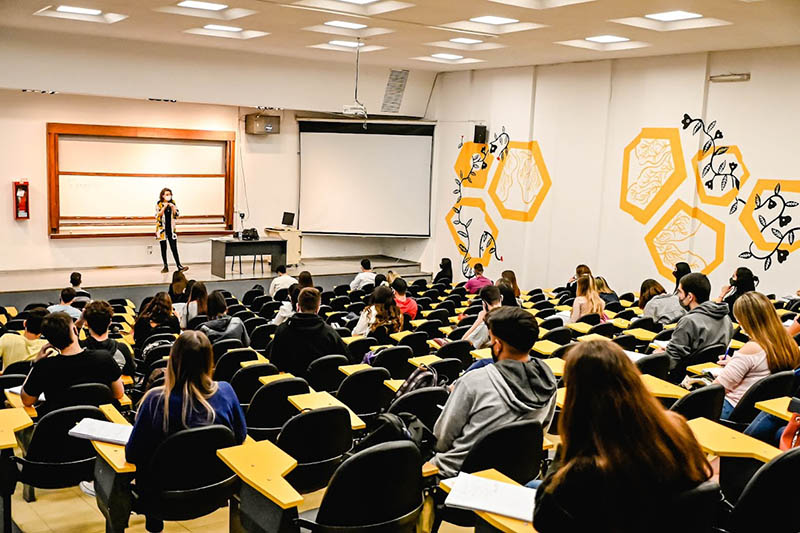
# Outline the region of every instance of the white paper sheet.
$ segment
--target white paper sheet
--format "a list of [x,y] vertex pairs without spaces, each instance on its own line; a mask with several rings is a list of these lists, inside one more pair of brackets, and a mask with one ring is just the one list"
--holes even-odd
[[70,436],[83,439],[100,441],[123,445],[127,444],[133,428],[131,425],[118,424],[106,421],[89,418],[84,418],[73,428],[69,432]]
[[532,520],[535,500],[536,490],[525,487],[487,479],[461,472],[457,477],[448,481],[451,491],[445,500],[445,504],[452,507],[470,510],[485,511],[529,522]]

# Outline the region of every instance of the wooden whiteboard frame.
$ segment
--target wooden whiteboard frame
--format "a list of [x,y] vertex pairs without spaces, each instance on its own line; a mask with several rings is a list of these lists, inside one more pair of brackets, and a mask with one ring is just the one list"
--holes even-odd
[[[60,203],[58,142],[60,135],[102,137],[153,139],[161,140],[216,141],[225,142],[224,161],[224,174],[217,176],[225,178],[224,191],[224,220],[225,230],[196,230],[179,232],[183,235],[216,235],[233,233],[233,214],[235,153],[235,131],[221,131],[93,125],[81,124],[47,123],[48,216],[48,234],[51,239],[113,237],[153,237],[154,231],[136,233],[114,232],[87,234],[78,234],[60,233]],[[131,176],[149,177],[153,174],[125,174]],[[184,177],[210,177],[210,175],[182,175]],[[81,172],[82,175],[104,175],[99,173]]]

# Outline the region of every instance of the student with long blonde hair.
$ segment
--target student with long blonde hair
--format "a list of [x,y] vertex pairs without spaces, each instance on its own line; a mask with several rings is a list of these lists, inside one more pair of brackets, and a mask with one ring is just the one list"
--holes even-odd
[[[209,425],[224,425],[232,430],[237,443],[242,443],[246,436],[246,425],[244,415],[235,393],[228,382],[216,382],[212,380],[213,362],[213,352],[211,344],[204,333],[197,331],[185,331],[173,344],[166,369],[164,385],[150,390],[142,399],[131,435],[126,447],[126,460],[140,468],[148,464],[158,447],[169,435],[184,429]],[[146,531],[156,533],[163,531],[163,521],[147,516]]]
[[637,533],[648,529],[659,515],[669,511],[669,502],[677,495],[706,481],[712,476],[712,468],[682,416],[666,410],[646,388],[637,369],[620,347],[610,341],[592,341],[578,344],[568,352],[563,376],[567,391],[559,422],[561,445],[555,462],[537,491],[532,525],[540,533],[587,531],[601,533]]
[[596,313],[600,315],[603,322],[607,319],[604,314],[605,304],[598,294],[594,278],[590,275],[581,275],[576,282],[576,296],[573,305],[569,323],[577,322],[582,317],[586,315]]
[[730,358],[722,356],[718,364],[725,366],[714,382],[725,386],[726,394],[721,417],[726,420],[749,388],[757,381],[773,373],[786,370],[792,370],[800,365],[800,348],[787,333],[776,313],[773,305],[764,295],[754,291],[750,291],[739,295],[735,301],[733,312],[742,329],[751,339]]

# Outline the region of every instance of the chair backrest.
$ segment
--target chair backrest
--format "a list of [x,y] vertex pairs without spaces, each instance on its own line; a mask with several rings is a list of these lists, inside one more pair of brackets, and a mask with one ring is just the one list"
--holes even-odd
[[755,403],[766,400],[790,395],[793,389],[795,378],[794,371],[789,370],[774,373],[759,380],[749,387],[735,407],[728,418],[731,422],[750,423],[760,411],[755,407]]
[[500,426],[486,432],[472,447],[465,458],[461,468],[463,472],[470,473],[493,468],[521,484],[525,483],[537,477],[539,473],[542,454],[543,431],[541,422],[534,420],[522,420]]
[[29,461],[44,463],[64,463],[84,460],[96,456],[91,441],[68,436],[68,432],[81,420],[85,418],[91,418],[99,420],[107,420],[102,412],[95,406],[82,405],[78,406],[65,407],[52,411],[41,417],[34,428],[25,458]]
[[394,379],[406,379],[415,368],[407,361],[415,355],[409,346],[394,346],[380,351],[375,358],[372,364],[373,367],[381,367],[386,368]]
[[194,317],[188,321],[187,325],[187,329],[193,330],[197,330],[201,324],[205,323],[209,320],[207,315],[203,314],[199,314]]
[[347,295],[350,290],[350,286],[347,284],[341,284],[334,287],[333,291],[336,296],[342,296]]
[[354,412],[361,417],[375,415],[380,412],[386,402],[384,400],[391,391],[384,385],[384,381],[392,377],[386,368],[378,367],[362,370],[345,377],[341,383],[336,393],[337,399],[346,405]]
[[626,334],[615,337],[612,341],[620,346],[624,350],[631,351],[635,351],[637,347],[641,345],[641,341],[632,335]]
[[4,375],[15,375],[17,374],[26,375],[29,373],[32,366],[32,361],[18,361],[7,366],[3,372]]
[[421,469],[422,459],[416,446],[409,441],[394,441],[376,445],[356,453],[341,464],[332,477],[321,503],[316,519],[317,523],[324,526],[349,527],[362,531],[370,526],[384,525],[386,531],[392,531],[391,526],[414,513],[422,504],[422,484]]
[[246,413],[246,419],[249,433],[253,429],[254,438],[259,439],[255,434],[258,429],[269,433],[260,438],[274,438],[284,423],[300,412],[288,400],[288,396],[309,393],[308,383],[303,378],[286,378],[261,386],[252,398]]
[[716,421],[720,419],[725,394],[725,390],[723,386],[719,384],[712,384],[693,391],[679,399],[669,409],[678,413],[688,420],[701,417]]
[[564,320],[560,317],[551,317],[544,320],[540,323],[540,327],[548,330],[552,330],[558,328],[564,327]]
[[[455,314],[455,310],[456,306],[455,302],[449,301],[443,301],[438,304],[435,311],[445,311],[447,314],[447,316],[451,316]],[[419,307],[420,303],[418,298],[417,302]],[[445,322],[447,319],[445,317]]]
[[454,327],[451,331],[447,336],[447,339],[451,341],[457,341],[462,340],[464,336],[471,327],[470,325],[460,326]]
[[547,340],[555,343],[559,345],[565,345],[572,341],[572,330],[568,328],[563,326],[559,326],[549,330],[542,338],[543,340]]
[[250,345],[253,349],[262,350],[266,348],[270,340],[270,336],[277,327],[269,324],[262,324],[255,327],[250,335]]
[[229,351],[238,348],[242,348],[243,346],[242,342],[238,339],[223,339],[217,341],[212,345],[215,364],[219,361],[219,359]]
[[256,360],[259,354],[252,348],[237,348],[229,350],[219,358],[214,368],[213,377],[214,381],[225,381],[229,382],[237,371],[241,369],[241,362]]
[[71,386],[66,390],[60,403],[61,406],[98,406],[111,403],[114,401],[111,390],[108,385],[100,383],[85,383]]
[[641,373],[651,375],[663,380],[667,379],[669,371],[669,366],[670,360],[666,353],[659,353],[641,357],[635,363]]
[[316,391],[325,391],[332,392],[338,389],[345,376],[339,369],[340,366],[349,364],[349,361],[345,355],[329,355],[313,360],[309,365],[306,373],[309,385]]
[[441,308],[437,307],[437,309],[430,312],[426,318],[429,320],[438,320],[446,324],[450,315],[449,309]]
[[417,331],[425,333],[428,337],[432,339],[441,337],[443,335],[439,329],[445,326],[445,322],[438,320],[428,320],[415,329]]
[[477,319],[477,315],[467,315],[460,319],[456,325],[460,328],[461,327],[465,327],[469,328],[471,326],[475,323]]
[[673,382],[680,382],[686,374],[686,368],[689,366],[711,362],[716,362],[721,355],[726,352],[726,346],[722,344],[715,344],[703,348],[695,352],[679,362],[677,366],[670,371],[669,380]]
[[404,337],[398,344],[400,346],[407,346],[411,348],[415,356],[421,356],[430,353],[430,348],[427,343],[429,336],[423,332],[414,332]]
[[236,305],[231,305],[227,310],[227,314],[231,315],[232,316],[239,312],[243,311],[248,310],[245,305],[239,304],[234,304]]
[[671,339],[674,332],[674,329],[666,329],[661,331],[655,336],[653,340],[656,341],[668,341]]
[[248,333],[248,335],[252,335],[255,328],[260,325],[265,325],[269,322],[264,318],[260,316],[254,316],[245,320],[244,323],[245,328]]
[[638,328],[647,330],[652,332],[657,333],[663,330],[663,325],[654,321],[652,317],[641,317],[631,321],[629,328],[632,329]]
[[[797,498],[796,492],[790,489],[796,484],[800,470],[800,448],[794,448],[779,455],[760,468],[746,485],[734,508],[729,523],[731,533],[750,533],[756,531],[768,531],[772,533],[796,533],[798,529],[797,515],[793,511]],[[767,519],[764,514],[765,509],[774,509]]]
[[241,368],[235,373],[231,379],[230,383],[239,400],[240,404],[249,404],[254,394],[262,387],[262,383],[258,380],[262,376],[273,375],[278,374],[278,369],[270,363],[264,362]]
[[466,340],[454,340],[440,347],[436,354],[443,359],[454,358],[460,361],[462,369],[466,370],[473,363],[471,352],[475,349],[470,342]]
[[282,288],[278,290],[277,290],[273,296],[273,300],[280,302],[287,301],[289,298],[289,293],[288,288]]
[[333,329],[342,338],[351,336],[352,331],[349,329],[345,327],[334,327]]
[[358,302],[363,304],[362,300],[367,294],[363,289],[357,289],[352,291],[347,295],[350,301],[354,303]]
[[264,294],[256,296],[249,305],[252,311],[258,312],[266,302],[272,301],[272,297],[268,295],[262,295]]
[[575,343],[573,342],[568,343],[568,344],[561,346],[553,351],[550,357],[553,358],[563,358],[568,350],[572,348]]
[[443,387],[424,387],[405,394],[393,402],[388,409],[389,413],[397,414],[406,412],[413,414],[427,427],[432,431],[435,423],[441,413],[442,409],[438,406],[444,406],[449,395],[447,389]]
[[22,374],[12,374],[7,372],[0,376],[0,396],[6,389],[19,386],[23,384],[27,376],[28,375]]
[[613,301],[608,303],[605,305],[605,310],[610,311],[616,313],[623,311],[624,307],[617,301]]
[[596,325],[600,323],[601,319],[600,315],[597,313],[590,313],[580,317],[579,322],[580,322],[592,325]]
[[439,378],[446,378],[448,384],[454,383],[464,369],[462,361],[456,358],[441,358],[441,359],[433,362],[428,365],[432,370],[435,370]]
[[360,363],[365,355],[370,349],[370,347],[379,344],[378,340],[374,337],[369,336],[351,342],[347,347],[349,361],[353,363]]
[[271,320],[275,315],[283,303],[279,301],[266,301],[261,307],[258,312],[259,315],[268,320]]
[[258,289],[250,289],[243,295],[242,299],[242,303],[247,306],[250,306],[257,297],[263,295],[263,291]]
[[610,322],[606,322],[595,325],[589,330],[587,334],[597,334],[611,339],[618,330],[614,324]]
[[629,308],[619,312],[614,318],[618,318],[626,320],[632,320],[636,318],[637,317],[636,313],[634,309]]
[[366,306],[365,302],[355,302],[350,304],[345,307],[345,311],[348,313],[353,313],[359,316]]
[[344,311],[347,306],[351,303],[349,298],[346,296],[337,296],[331,300],[329,304],[331,308],[335,311],[339,311],[340,312]]
[[11,320],[6,323],[5,328],[10,331],[24,331],[24,319],[20,318],[16,318]]

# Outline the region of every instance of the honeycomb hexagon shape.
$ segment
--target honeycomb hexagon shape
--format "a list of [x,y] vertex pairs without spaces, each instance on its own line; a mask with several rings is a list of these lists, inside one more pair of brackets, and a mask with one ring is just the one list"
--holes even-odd
[[[792,252],[800,248],[800,238],[789,241],[788,234],[797,226],[797,222],[793,223],[791,214],[786,212],[787,202],[793,202],[800,201],[800,181],[790,180],[759,179],[754,186],[746,204],[742,208],[739,220],[750,238],[758,249],[765,251],[772,251],[777,245],[779,249]],[[780,194],[775,193],[775,186],[780,184]],[[759,207],[756,207],[756,195],[759,195]],[[778,232],[784,236],[779,239],[774,231]],[[791,200],[784,197],[788,193],[792,195]]]
[[446,221],[451,234],[455,243],[462,255],[465,253],[470,254],[468,262],[471,269],[478,262],[482,263],[484,266],[488,266],[492,258],[493,254],[489,246],[480,257],[473,257],[470,253],[470,247],[471,243],[465,240],[463,226],[460,224],[461,229],[455,227],[460,219],[459,210],[464,207],[471,207],[479,209],[482,212],[486,226],[496,242],[498,235],[498,228],[490,216],[486,208],[486,205],[483,199],[474,197],[465,197],[458,201],[448,212],[446,216]]
[[[715,195],[704,185],[710,175],[702,176],[702,170],[712,157],[712,151],[707,152],[703,158],[703,150],[699,150],[692,159],[692,166],[695,178],[697,191],[701,202],[710,205],[728,206],[734,200],[737,194],[737,190],[733,188],[733,184],[730,178],[725,179],[725,188],[720,189],[721,194]],[[751,174],[744,164],[740,149],[735,145],[724,147],[728,150],[723,154],[713,157],[715,166],[721,163],[727,163],[735,159],[738,171],[734,170],[732,174],[740,180],[740,190]],[[714,180],[714,185],[722,186],[722,180]]]
[[680,138],[680,134],[678,128],[642,128],[640,134],[627,145],[624,151],[620,206],[622,210],[630,214],[640,223],[646,224],[676,190],[686,177],[686,172]]
[[710,273],[724,261],[725,224],[696,207],[692,208],[682,200],[677,200],[644,238],[658,272],[667,279],[674,279],[672,272],[676,262],[686,261],[694,272]]
[[488,190],[488,194],[504,219],[528,222],[533,221],[552,184],[548,171],[545,165],[539,145],[537,141],[521,142],[511,141],[508,146],[508,151],[497,167]]
[[[462,147],[456,160],[454,167],[455,172],[458,179],[463,180],[462,186],[466,188],[474,188],[483,189],[486,185],[488,179],[488,175],[494,159],[489,152],[489,145],[471,142],[465,142]],[[487,168],[481,168],[484,162]]]

